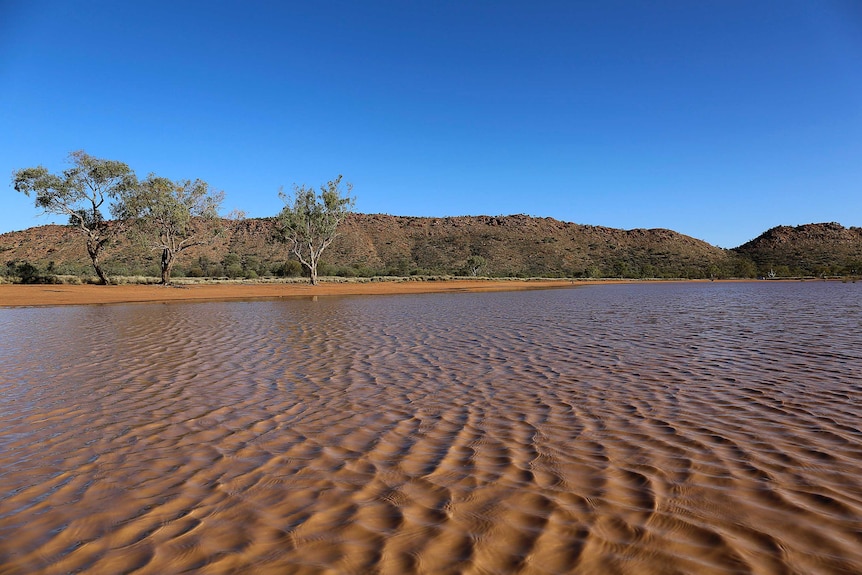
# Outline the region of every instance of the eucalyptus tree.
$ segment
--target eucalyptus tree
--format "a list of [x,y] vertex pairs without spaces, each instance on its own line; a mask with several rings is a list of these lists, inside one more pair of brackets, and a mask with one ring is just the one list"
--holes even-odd
[[172,270],[178,256],[188,248],[209,243],[223,230],[223,220],[218,216],[224,197],[224,192],[212,190],[206,182],[199,179],[175,181],[152,174],[138,186],[127,190],[117,207],[117,215],[131,222],[134,236],[151,250],[160,252],[161,284],[170,284]]
[[111,209],[121,195],[137,186],[137,180],[134,173],[127,164],[117,161],[96,158],[81,150],[69,153],[70,168],[58,174],[51,173],[43,166],[20,169],[14,172],[12,178],[14,189],[27,195],[35,192],[35,205],[46,214],[69,216],[68,224],[78,229],[85,238],[87,251],[101,284],[108,284],[109,280],[102,266],[101,257],[106,246],[123,231],[123,221],[113,222],[104,218],[103,209]]
[[471,276],[478,276],[480,271],[487,265],[487,261],[484,257],[475,254],[468,257],[466,261],[465,268],[466,272]]
[[277,228],[281,240],[286,243],[291,251],[309,271],[311,285],[318,284],[318,265],[322,254],[337,236],[337,228],[346,216],[351,212],[356,199],[350,196],[353,184],[345,183],[342,190],[342,176],[341,175],[321,186],[319,195],[312,187],[294,185],[294,193],[289,195],[279,191],[279,196],[286,205],[277,217]]

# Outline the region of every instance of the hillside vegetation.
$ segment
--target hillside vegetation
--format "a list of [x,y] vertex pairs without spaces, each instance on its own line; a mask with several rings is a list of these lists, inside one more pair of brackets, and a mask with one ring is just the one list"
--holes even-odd
[[862,274],[862,228],[856,227],[846,228],[835,222],[829,223],[809,224],[795,227],[779,226],[770,229],[755,239],[735,249],[736,252],[754,262],[764,276],[772,272],[777,276],[808,276],[857,275]]
[[[428,218],[351,213],[339,229],[339,236],[322,258],[321,275],[363,276],[464,275],[527,277],[719,278],[766,276],[859,274],[862,264],[862,228],[845,228],[835,223],[775,228],[734,250],[725,250],[667,229],[624,230],[563,222],[549,218],[535,218],[523,215]],[[211,244],[190,249],[176,265],[174,276],[248,277],[301,275],[300,263],[288,258],[286,248],[276,240],[274,218],[225,221],[224,232]],[[5,264],[5,275],[27,281],[44,281],[51,276],[66,274],[85,277],[92,273],[85,250],[75,230],[66,226],[48,225],[0,235],[0,263]],[[121,236],[105,253],[105,267],[112,276],[158,276],[157,255]]]

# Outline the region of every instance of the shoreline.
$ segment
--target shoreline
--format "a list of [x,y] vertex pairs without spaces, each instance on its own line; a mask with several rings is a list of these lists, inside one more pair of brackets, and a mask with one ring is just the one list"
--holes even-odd
[[[452,279],[428,281],[394,280],[361,282],[323,282],[316,286],[305,283],[284,283],[200,284],[163,286],[150,284],[103,285],[27,284],[0,284],[0,308],[143,303],[158,303],[208,301],[230,301],[268,299],[282,299],[323,296],[392,295],[438,293],[469,293],[571,288],[592,285],[640,283],[654,283],[642,280],[505,279],[473,280]],[[707,282],[710,280],[655,280],[660,282],[687,281]]]

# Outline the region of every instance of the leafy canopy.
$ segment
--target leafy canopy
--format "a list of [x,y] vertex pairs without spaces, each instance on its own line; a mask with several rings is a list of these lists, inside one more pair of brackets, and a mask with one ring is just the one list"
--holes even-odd
[[174,182],[169,179],[151,174],[137,189],[124,194],[122,206],[117,215],[133,219],[141,230],[159,238],[162,243],[175,239],[181,240],[195,235],[197,230],[193,223],[195,219],[216,220],[225,193],[213,191],[205,181],[199,179]]
[[13,181],[14,189],[28,196],[35,192],[35,205],[42,209],[44,213],[69,216],[69,223],[88,231],[105,223],[102,211],[104,204],[137,185],[137,181],[133,171],[123,162],[96,158],[81,150],[69,154],[69,160],[72,166],[59,174],[53,174],[42,166],[21,169],[13,173]]
[[321,186],[319,195],[312,187],[294,185],[294,195],[288,195],[283,192],[278,193],[286,205],[278,217],[278,224],[282,239],[290,245],[290,249],[311,272],[312,283],[316,283],[317,265],[321,255],[336,237],[338,226],[352,209],[356,199],[350,196],[353,184],[345,183],[343,192],[341,187],[342,176],[341,175]]

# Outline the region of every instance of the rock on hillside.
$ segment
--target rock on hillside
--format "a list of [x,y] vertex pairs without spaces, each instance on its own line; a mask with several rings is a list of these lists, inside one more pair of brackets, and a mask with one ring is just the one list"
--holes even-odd
[[778,226],[770,229],[754,239],[733,250],[754,261],[761,273],[766,274],[771,270],[780,275],[808,275],[859,274],[862,270],[862,228],[857,227],[845,228],[839,224],[834,222],[801,225],[796,227],[786,226]]

